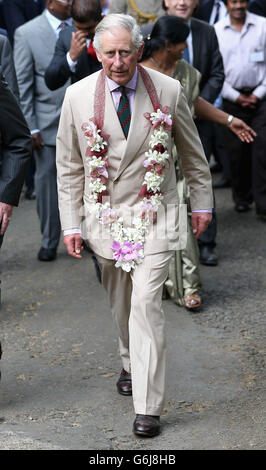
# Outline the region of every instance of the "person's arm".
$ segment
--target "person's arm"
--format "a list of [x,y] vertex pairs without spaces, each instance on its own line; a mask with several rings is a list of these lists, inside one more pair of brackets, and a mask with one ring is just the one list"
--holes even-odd
[[68,49],[66,48],[64,39],[62,35],[66,33],[64,29],[59,35],[55,48],[53,57],[45,72],[45,82],[48,88],[53,91],[65,85],[67,81],[72,75],[72,71],[68,63],[67,58]]
[[8,87],[6,82],[2,74],[0,74],[0,107],[1,111],[0,116],[1,148],[2,158],[0,184],[0,214],[1,234],[5,232],[12,213],[12,207],[18,205],[19,199],[25,176],[26,169],[31,157],[31,140],[30,133],[21,110],[17,101],[13,94]]
[[190,189],[190,198],[192,213],[192,223],[193,231],[197,238],[205,231],[212,218],[212,214],[208,211],[213,207],[212,188],[211,177],[209,168],[198,133],[186,100],[184,95],[181,91],[179,83],[178,86],[177,99],[174,117],[174,139],[182,167],[183,172]]
[[1,55],[0,59],[1,69],[5,78],[6,78],[8,85],[19,101],[19,93],[16,75],[13,57],[12,49],[8,38],[1,35],[0,37]]
[[240,141],[249,143],[254,141],[253,137],[256,137],[256,132],[243,121],[235,117],[228,123],[229,114],[228,114],[209,103],[200,97],[198,97],[194,102],[194,107],[196,116],[206,120],[212,121],[225,126],[229,125],[230,130],[237,135]]
[[83,204],[84,178],[84,168],[76,131],[75,124],[73,119],[71,103],[69,97],[69,92],[67,89],[62,108],[57,137],[56,153],[57,175],[59,204],[60,216],[62,228],[63,231],[70,231],[70,233],[65,232],[64,241],[68,254],[76,258],[81,258],[80,253],[82,249],[82,238],[81,233],[71,233],[73,228],[79,228],[81,225],[81,216]]
[[25,34],[24,25],[16,30],[14,38],[14,60],[20,96],[20,102],[23,114],[30,130],[38,129],[37,119],[36,119],[34,102],[35,98],[35,73],[34,60],[29,42]]

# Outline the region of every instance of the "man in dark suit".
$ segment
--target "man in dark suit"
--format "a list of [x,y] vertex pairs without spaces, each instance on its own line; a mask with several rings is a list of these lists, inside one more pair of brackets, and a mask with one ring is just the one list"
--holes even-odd
[[18,205],[19,198],[24,180],[25,170],[31,155],[31,137],[24,117],[17,101],[15,97],[9,88],[7,83],[1,71],[0,72],[0,107],[1,111],[0,116],[0,147],[1,151],[0,156],[1,163],[0,178],[0,247],[11,216],[13,207]]
[[[0,159],[1,163],[0,170],[0,247],[1,249],[4,233],[6,232],[12,213],[13,206],[18,206],[20,193],[23,185],[26,168],[31,156],[31,137],[21,110],[17,101],[7,84],[1,71],[0,74],[0,107],[1,111],[0,116]],[[2,353],[0,344],[0,358]]]
[[[190,62],[193,66],[201,72],[200,91],[200,96],[211,103],[214,103],[222,88],[224,80],[224,73],[223,64],[214,27],[203,21],[193,18],[192,15],[198,4],[198,0],[163,0],[163,5],[167,13],[173,15],[178,16],[188,21],[190,28],[190,34],[187,39],[188,48],[187,49],[187,55],[183,57]],[[206,265],[213,266],[217,265],[218,259],[214,249],[216,245],[216,215],[214,210],[212,221],[203,235],[199,238],[200,258],[201,263]],[[211,130],[208,122],[197,119],[196,123],[207,159],[209,160],[211,156],[211,151],[209,143]]]
[[92,46],[92,42],[94,34],[95,28],[102,17],[102,8],[100,0],[73,0],[71,11],[74,27],[67,27],[62,30],[57,41],[54,54],[45,74],[45,80],[46,84],[52,91],[64,85],[70,77],[72,83],[77,81],[99,70],[102,66],[97,59],[95,52]]
[[250,0],[248,8],[248,10],[252,13],[262,16],[266,17],[266,4],[265,0]]
[[32,19],[37,16],[41,14],[45,7],[45,0],[3,0],[3,10],[6,27],[11,44],[13,45],[13,39],[14,33],[17,27]]

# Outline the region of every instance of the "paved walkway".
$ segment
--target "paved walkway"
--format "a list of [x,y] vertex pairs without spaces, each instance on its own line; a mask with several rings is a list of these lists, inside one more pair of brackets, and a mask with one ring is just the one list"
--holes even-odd
[[265,381],[263,377],[263,350],[265,338],[265,241],[266,225],[257,220],[253,210],[247,214],[234,213],[229,190],[216,191],[218,214],[218,238],[219,266],[212,268],[202,267],[204,308],[201,314],[192,314],[168,301],[164,302],[167,323],[168,353],[168,376],[167,401],[162,419],[162,434],[151,440],[138,438],[131,433],[134,414],[131,398],[117,395],[115,384],[121,367],[117,347],[116,335],[105,294],[95,275],[93,263],[86,252],[80,262],[68,257],[61,243],[56,262],[40,263],[36,257],[40,243],[39,226],[34,201],[27,201],[22,198],[20,207],[15,210],[1,253],[2,275],[2,308],[0,312],[0,334],[4,351],[1,363],[2,377],[0,388],[0,449],[88,449],[174,450],[185,449],[265,449],[265,424],[263,413],[265,406]]

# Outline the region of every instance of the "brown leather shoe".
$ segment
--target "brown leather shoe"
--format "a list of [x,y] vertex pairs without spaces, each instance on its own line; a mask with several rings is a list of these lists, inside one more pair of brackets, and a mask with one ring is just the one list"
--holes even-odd
[[133,430],[134,434],[142,436],[150,437],[154,437],[160,433],[160,421],[159,423],[160,418],[159,416],[155,416],[147,415],[137,414],[133,426]]
[[122,370],[119,379],[116,384],[117,386],[118,393],[119,393],[126,396],[131,396],[132,394],[132,386],[131,373],[128,372],[123,369]]

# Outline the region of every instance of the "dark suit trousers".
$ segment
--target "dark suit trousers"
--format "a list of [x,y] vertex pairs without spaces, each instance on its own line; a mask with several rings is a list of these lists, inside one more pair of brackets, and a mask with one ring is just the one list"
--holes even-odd
[[256,132],[257,136],[252,144],[243,143],[228,129],[225,128],[225,141],[230,155],[232,178],[233,199],[235,203],[244,203],[249,204],[254,200],[257,212],[266,214],[266,99],[260,101],[255,109],[244,108],[238,104],[223,99],[223,110],[241,119],[253,128]]
[[[212,123],[208,121],[202,120],[196,120],[196,124],[205,154],[209,163],[212,152],[212,144],[211,146],[212,138]],[[207,245],[211,247],[215,247],[216,245],[217,221],[215,207],[215,197],[213,192],[214,207],[213,211],[212,220],[208,226],[205,232],[200,236],[198,240],[199,246]]]
[[34,155],[36,163],[35,184],[37,203],[37,210],[39,217],[42,236],[42,247],[48,249],[56,249],[60,240],[61,228],[58,206],[57,181],[56,162],[56,147],[45,145],[40,152],[35,151]]

